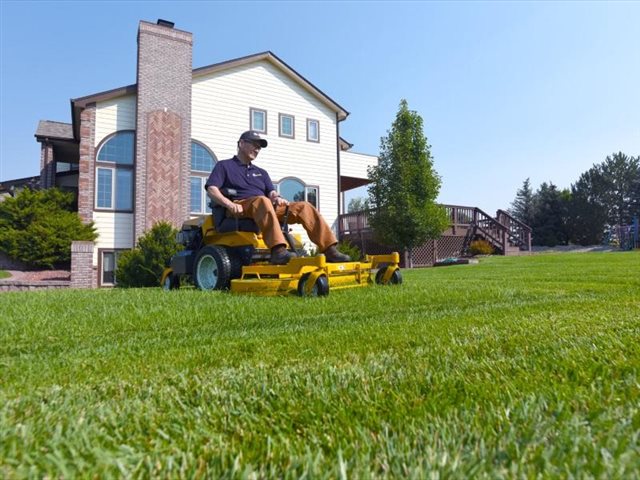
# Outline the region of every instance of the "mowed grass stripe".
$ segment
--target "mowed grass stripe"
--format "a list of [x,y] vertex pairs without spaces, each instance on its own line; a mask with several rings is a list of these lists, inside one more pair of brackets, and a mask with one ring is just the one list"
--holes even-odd
[[616,478],[638,478],[640,459],[640,403],[638,373],[640,358],[640,256],[638,252],[483,259],[480,265],[406,271],[403,287],[335,291],[326,299],[260,298],[185,290],[167,293],[154,290],[4,294],[0,306],[2,390],[0,416],[0,463],[6,476],[78,476],[135,477],[250,476],[301,477],[442,476],[453,477],[586,476]]

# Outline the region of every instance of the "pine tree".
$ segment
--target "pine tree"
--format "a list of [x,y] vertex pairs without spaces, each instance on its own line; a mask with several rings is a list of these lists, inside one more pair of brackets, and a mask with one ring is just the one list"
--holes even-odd
[[531,226],[534,218],[534,195],[530,185],[530,180],[528,177],[523,183],[522,187],[516,192],[516,197],[511,205],[510,213],[515,218],[526,225]]

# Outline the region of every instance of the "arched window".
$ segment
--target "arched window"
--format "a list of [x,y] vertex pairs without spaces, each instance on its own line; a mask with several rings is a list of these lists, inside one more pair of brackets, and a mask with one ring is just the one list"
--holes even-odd
[[318,186],[308,186],[300,180],[295,178],[287,178],[280,181],[277,185],[277,189],[280,195],[291,202],[296,201],[307,201],[318,208]]
[[134,131],[122,131],[114,134],[105,141],[99,148],[96,159],[96,195],[95,204],[97,209],[102,209],[118,211],[133,211],[134,158],[135,154],[134,149],[135,135]]
[[211,211],[204,186],[217,160],[214,153],[202,144],[192,140],[191,147],[191,165],[190,188],[190,213],[197,214],[210,213]]

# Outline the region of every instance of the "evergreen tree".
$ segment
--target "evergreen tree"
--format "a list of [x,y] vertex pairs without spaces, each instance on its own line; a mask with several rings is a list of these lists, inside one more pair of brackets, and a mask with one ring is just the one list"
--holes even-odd
[[84,225],[77,213],[73,211],[74,194],[54,188],[42,190],[32,190],[25,187],[14,197],[7,198],[0,203],[0,250],[13,258],[24,262],[34,267],[47,268],[68,267],[71,257],[71,242],[77,240],[91,241],[97,238],[93,222]]
[[117,287],[140,287],[159,286],[162,273],[167,261],[183,247],[175,241],[177,231],[172,225],[166,222],[158,222],[152,228],[139,238],[136,248],[122,253],[118,259],[116,272]]
[[347,209],[347,213],[358,212],[363,211],[369,208],[369,200],[361,197],[354,197],[349,201]]
[[534,214],[531,225],[532,229],[532,244],[542,246],[548,246],[552,247],[561,244],[563,245],[568,243],[567,227],[568,207],[571,193],[567,190],[559,191],[553,183],[548,183],[544,182],[535,194],[534,209]]
[[530,180],[528,177],[523,183],[522,187],[516,192],[516,197],[511,205],[510,214],[515,218],[526,225],[531,226],[534,216],[534,194],[530,185]]
[[381,138],[381,145],[378,165],[369,169],[369,178],[371,182],[368,189],[372,210],[370,222],[376,237],[381,243],[397,247],[409,253],[409,267],[412,263],[411,250],[415,247],[421,245],[428,239],[439,237],[449,223],[444,209],[435,203],[440,187],[441,181],[434,169],[429,146],[423,132],[423,119],[414,111],[410,111],[406,99],[400,102],[399,110],[387,136]]
[[640,164],[639,157],[628,156],[619,152],[606,158],[604,162],[593,167],[581,175],[577,182],[571,186],[572,198],[570,209],[570,221],[571,241],[582,244],[597,244],[602,242],[607,225],[611,226],[632,223],[634,216],[640,215]]

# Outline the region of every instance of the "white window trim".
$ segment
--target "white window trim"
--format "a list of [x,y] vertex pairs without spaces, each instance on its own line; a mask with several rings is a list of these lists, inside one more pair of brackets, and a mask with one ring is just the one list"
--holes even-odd
[[315,208],[320,212],[320,199],[319,201],[320,193],[320,189],[319,185],[308,184],[296,177],[285,177],[277,182],[273,182],[277,192],[280,194],[280,186],[283,181],[290,180],[296,181],[302,184],[304,189],[304,201],[308,201],[308,189],[313,187],[316,191],[316,203]]
[[[96,166],[96,175],[95,186],[96,184],[95,193],[95,197],[94,208],[97,210],[107,210],[114,211],[115,185],[116,181],[114,181],[116,174],[114,167]],[[99,206],[98,202],[99,184],[98,186],[99,172],[101,170],[107,170],[111,171],[111,189],[110,206]]]
[[[199,178],[200,180],[201,201],[202,211],[197,211],[191,210],[191,204],[190,207],[190,215],[206,215],[212,213],[208,208],[208,204],[209,198],[205,189],[204,188],[204,184],[208,177],[196,175],[191,174],[189,178]],[[189,192],[189,198],[191,198],[191,192]],[[190,185],[191,188],[191,182]]]
[[[307,141],[317,143],[321,142],[320,141],[320,121],[315,119],[312,119],[308,118],[307,121]],[[317,134],[317,138],[312,138],[310,135],[310,127],[311,123],[316,123],[317,127],[316,130]]]
[[[267,134],[268,125],[267,120],[267,112],[266,110],[250,107],[250,130],[253,130],[260,133]],[[255,127],[254,122],[254,113],[258,113],[258,112],[263,114],[264,116],[264,129],[260,129]]]
[[[294,115],[279,113],[279,136],[285,138],[295,139],[295,117]],[[286,118],[290,118],[291,120],[291,124],[292,130],[291,134],[285,134],[283,131],[283,119]]]

